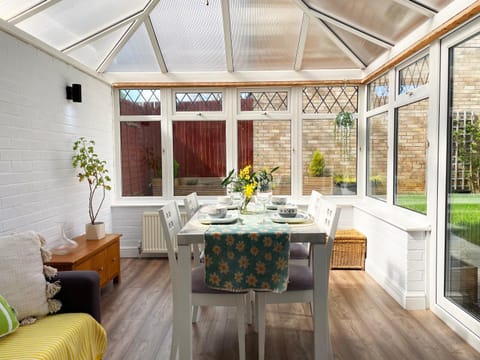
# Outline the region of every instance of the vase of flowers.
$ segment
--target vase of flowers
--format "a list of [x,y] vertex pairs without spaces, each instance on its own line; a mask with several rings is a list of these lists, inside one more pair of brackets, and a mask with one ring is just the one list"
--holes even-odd
[[276,167],[271,170],[267,169],[264,169],[254,173],[251,165],[247,165],[237,173],[234,168],[231,170],[226,178],[222,181],[221,185],[225,187],[230,187],[232,192],[237,192],[241,191],[242,195],[242,201],[240,207],[240,213],[244,214],[247,213],[247,208],[257,188],[268,188],[273,180],[273,176],[272,173],[280,167]]

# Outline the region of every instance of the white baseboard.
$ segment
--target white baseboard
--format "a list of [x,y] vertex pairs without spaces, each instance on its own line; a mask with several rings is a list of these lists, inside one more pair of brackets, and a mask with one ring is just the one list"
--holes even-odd
[[407,292],[396,284],[391,281],[381,270],[370,262],[367,261],[365,265],[365,271],[393,298],[405,309],[410,310],[422,310],[426,309],[426,294],[422,292]]

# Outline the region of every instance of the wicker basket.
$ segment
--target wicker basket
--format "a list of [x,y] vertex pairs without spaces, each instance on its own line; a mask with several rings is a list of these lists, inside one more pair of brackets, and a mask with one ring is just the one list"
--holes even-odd
[[366,253],[366,236],[354,229],[349,229],[347,230],[337,230],[334,243],[331,261],[331,269],[359,269],[364,270]]

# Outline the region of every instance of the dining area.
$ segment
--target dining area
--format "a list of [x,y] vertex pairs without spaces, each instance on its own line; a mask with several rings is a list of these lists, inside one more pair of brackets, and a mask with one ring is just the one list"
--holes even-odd
[[[230,192],[229,197],[218,197],[215,204],[200,205],[196,194],[187,195],[184,202],[188,220],[183,224],[178,205],[175,201],[167,203],[159,210],[161,223],[167,243],[172,290],[172,338],[169,359],[192,359],[195,345],[192,324],[198,320],[198,306],[227,306],[235,309],[235,318],[238,341],[238,359],[247,359],[245,348],[245,336],[252,331],[256,334],[258,359],[270,358],[265,352],[266,330],[266,314],[267,304],[303,303],[310,309],[313,342],[310,350],[312,359],[333,359],[328,312],[328,290],[331,252],[340,213],[340,208],[328,201],[319,193],[313,191],[306,211],[269,193],[265,202],[258,200],[258,194],[243,208],[243,200]],[[299,246],[306,253],[303,261],[294,258]]]

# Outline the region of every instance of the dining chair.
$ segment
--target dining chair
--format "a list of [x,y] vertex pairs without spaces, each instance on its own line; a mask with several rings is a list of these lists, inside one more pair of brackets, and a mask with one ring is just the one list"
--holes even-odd
[[[299,303],[309,303],[312,310],[313,298],[313,276],[311,267],[307,265],[289,264],[289,280],[287,289],[284,293],[263,292],[259,291],[255,293],[256,322],[258,334],[258,359],[263,360],[265,353],[265,316],[266,304]],[[330,268],[330,262],[336,230],[341,209],[335,205],[322,199],[321,205],[316,208],[315,222],[325,231],[326,237],[326,242],[325,247],[327,263],[323,265],[323,269],[326,273],[326,279],[328,279]],[[328,290],[327,293],[322,295],[327,302],[328,300]],[[329,329],[328,324],[323,328]],[[328,313],[324,316],[328,320]]]
[[[204,281],[205,271],[204,265],[200,265],[192,268],[191,273],[192,282],[191,286],[192,306],[231,306],[236,307],[237,329],[238,334],[239,356],[239,360],[245,360],[245,313],[247,292],[236,293],[212,289],[207,287]],[[177,203],[173,201],[163,206],[159,211],[163,234],[166,242],[172,284],[173,304],[173,327],[170,360],[175,360],[182,340],[182,334],[178,333],[176,322],[178,318],[178,310],[176,305],[178,301],[178,292],[179,286],[177,278],[180,270],[174,247],[174,243],[177,234],[182,227],[182,223]],[[192,322],[196,322],[196,316],[192,318]]]
[[[290,248],[289,263],[292,264],[306,265],[310,265],[310,243],[291,243]],[[320,210],[323,199],[323,195],[317,191],[312,190],[309,200],[307,211],[308,214],[315,218],[318,214]]]
[[[196,192],[193,192],[184,197],[184,206],[186,213],[186,221],[189,221],[200,207],[198,197]],[[201,245],[197,244],[193,245],[193,250],[194,264],[195,266],[199,265],[203,258],[203,250]]]

